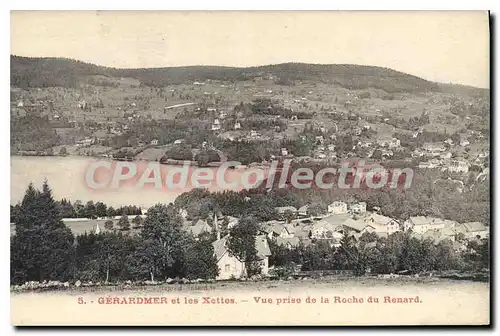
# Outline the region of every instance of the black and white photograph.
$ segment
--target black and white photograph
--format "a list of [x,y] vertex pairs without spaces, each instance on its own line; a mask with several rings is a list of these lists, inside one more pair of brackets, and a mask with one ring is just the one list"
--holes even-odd
[[43,11],[16,10],[10,12],[10,303],[12,326],[490,326],[490,240],[491,212],[490,147],[490,15],[489,11]]

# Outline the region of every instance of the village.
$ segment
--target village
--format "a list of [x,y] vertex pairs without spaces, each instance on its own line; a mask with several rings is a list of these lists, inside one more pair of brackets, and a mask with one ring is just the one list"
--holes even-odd
[[[174,202],[181,219],[172,221],[194,240],[191,244],[197,253],[208,252],[215,260],[218,280],[243,279],[248,278],[249,262],[235,251],[232,234],[251,218],[256,231],[241,233],[251,238],[259,276],[265,277],[287,274],[313,270],[382,274],[403,271],[417,273],[435,268],[478,267],[476,257],[489,238],[490,206],[488,197],[490,158],[489,91],[473,88],[461,90],[455,86],[431,82],[405,74],[374,67],[333,65],[283,64],[250,69],[242,74],[238,68],[233,76],[206,76],[203,71],[189,74],[174,82],[162,81],[152,83],[140,72],[116,72],[115,76],[97,74],[77,75],[76,83],[31,87],[20,82],[11,86],[11,154],[23,156],[46,156],[63,162],[73,156],[115,160],[156,162],[167,165],[189,164],[202,167],[217,167],[228,161],[241,163],[239,168],[268,167],[275,161],[291,160],[294,168],[338,167],[345,160],[390,168],[408,168],[415,172],[415,181],[410,189],[398,193],[385,189],[375,194],[361,188],[344,195],[341,190],[319,191],[290,191],[286,198],[271,190],[242,190],[234,194],[222,193],[181,203],[190,196],[178,195]],[[132,241],[140,247],[129,251],[132,255],[151,248],[143,238],[143,223],[149,220],[145,204],[137,204],[144,208],[141,214],[118,213],[85,217],[74,214],[61,220],[77,240],[88,239],[88,234]],[[402,240],[416,251],[425,250],[414,263],[393,263],[390,259],[406,258],[398,247]],[[103,270],[111,267],[98,262],[100,269],[89,261],[81,266],[85,277],[103,277]],[[171,272],[168,266],[160,273],[157,266],[150,265],[151,278]],[[139,277],[115,268],[113,277]],[[301,72],[301,67],[316,69],[323,77]],[[147,274],[141,265],[129,266],[142,277]],[[16,68],[16,61],[27,61],[13,56],[13,68],[22,74],[24,68]],[[425,262],[426,252],[433,255],[433,262]],[[70,67],[79,67],[70,60],[61,60]],[[41,69],[33,72],[47,81]],[[10,236],[16,237],[13,218]],[[38,70],[37,59],[28,61]],[[365,76],[350,76],[361,71]],[[88,245],[96,242],[79,241]]]
[[[467,251],[469,242],[489,239],[489,227],[480,222],[459,223],[455,221],[431,217],[416,216],[402,222],[380,214],[376,211],[367,211],[365,202],[349,204],[341,201],[336,201],[328,205],[327,213],[311,215],[306,204],[298,209],[292,206],[280,207],[275,209],[281,219],[259,223],[258,235],[254,239],[262,277],[272,276],[274,266],[268,263],[271,255],[270,242],[290,250],[302,246],[309,246],[322,242],[339,249],[344,234],[358,239],[364,234],[375,234],[377,238],[386,238],[398,232],[408,232],[411,237],[420,240],[429,240],[436,245],[445,239],[451,243],[454,251],[458,253]],[[213,239],[212,245],[218,269],[216,280],[240,279],[246,276],[245,262],[229,251],[227,244],[228,234],[222,236],[220,227],[224,226],[227,232],[239,225],[239,218],[215,213],[209,221],[200,219],[193,221],[187,219],[187,212],[181,209],[179,213],[183,220],[182,228],[196,239]],[[127,221],[133,224],[124,231],[134,234],[140,233],[141,224],[147,217],[147,209],[140,215],[116,216],[109,218],[62,218],[63,222],[75,236],[88,233],[99,234],[119,230],[121,221]],[[366,244],[365,249],[375,249],[378,245],[374,242]],[[11,235],[15,235],[15,224],[11,223]]]

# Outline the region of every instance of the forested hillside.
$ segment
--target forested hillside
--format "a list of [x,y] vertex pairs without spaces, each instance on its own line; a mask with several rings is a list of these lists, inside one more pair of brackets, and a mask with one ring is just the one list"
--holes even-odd
[[33,87],[51,87],[55,86],[74,87],[87,76],[98,75],[117,77],[130,77],[138,79],[142,84],[150,86],[161,86],[172,85],[197,81],[214,80],[237,81],[250,80],[259,76],[274,77],[277,85],[289,85],[296,81],[310,80],[339,85],[349,89],[362,89],[371,88],[382,89],[388,92],[411,92],[436,91],[440,89],[437,84],[412,75],[385,68],[356,65],[328,65],[292,63],[246,68],[211,66],[199,66],[135,69],[118,69],[99,66],[74,60],[59,58],[31,58],[15,56],[11,56],[11,85],[24,88]]

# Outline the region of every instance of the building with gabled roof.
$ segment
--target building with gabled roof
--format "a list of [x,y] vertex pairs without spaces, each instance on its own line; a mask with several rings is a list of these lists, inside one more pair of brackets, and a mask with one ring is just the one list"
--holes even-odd
[[480,222],[469,222],[465,223],[459,224],[459,227],[463,228],[465,232],[466,237],[469,238],[475,238],[479,237],[481,239],[490,237],[489,236],[489,227]]
[[[219,269],[219,273],[215,280],[239,279],[245,276],[245,262],[240,260],[239,258],[231,254],[227,246],[229,235],[224,237],[213,242],[214,254]],[[268,259],[271,254],[266,235],[258,235],[255,240],[255,247],[257,251],[257,255],[261,269],[261,274],[266,276],[269,272],[269,266]]]

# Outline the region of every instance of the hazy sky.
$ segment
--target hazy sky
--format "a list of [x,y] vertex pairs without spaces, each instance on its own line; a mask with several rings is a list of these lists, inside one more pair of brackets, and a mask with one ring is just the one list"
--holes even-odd
[[11,12],[11,54],[25,56],[66,57],[102,65],[125,68],[194,65],[212,65],[245,66],[293,62],[321,63],[326,64],[342,63],[384,66],[435,81],[457,83],[489,88],[489,33],[488,14],[483,12],[251,12],[54,12]]

